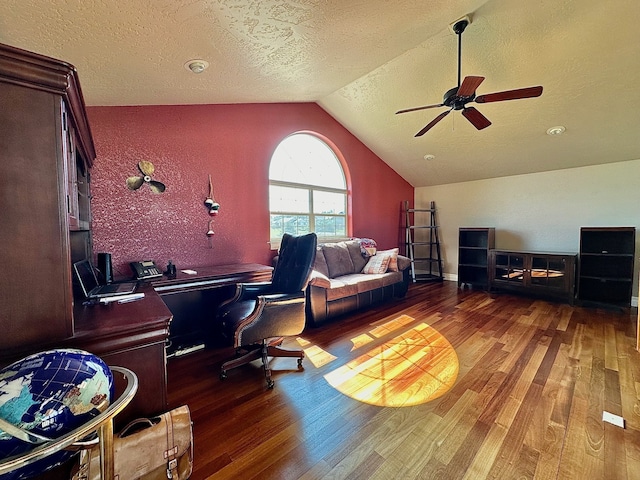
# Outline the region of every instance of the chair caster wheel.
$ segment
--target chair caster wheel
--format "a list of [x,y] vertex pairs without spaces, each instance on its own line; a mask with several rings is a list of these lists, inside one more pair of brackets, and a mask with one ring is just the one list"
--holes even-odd
[[267,380],[267,388],[269,389],[273,389],[274,387],[274,382],[273,380],[269,380],[268,382]]
[[302,359],[298,359],[297,362],[297,366],[299,370],[303,370]]
[[225,380],[227,377],[227,372],[225,371],[221,371],[219,375],[220,380]]

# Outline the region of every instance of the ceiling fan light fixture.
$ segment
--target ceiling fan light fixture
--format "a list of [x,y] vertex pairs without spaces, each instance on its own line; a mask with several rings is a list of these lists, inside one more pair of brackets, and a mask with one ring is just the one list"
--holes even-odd
[[209,64],[206,60],[195,59],[194,60],[190,60],[183,65],[188,70],[196,74],[201,73],[208,68]]
[[546,133],[551,136],[556,136],[561,135],[566,131],[566,127],[559,125],[561,126],[555,126],[548,129]]

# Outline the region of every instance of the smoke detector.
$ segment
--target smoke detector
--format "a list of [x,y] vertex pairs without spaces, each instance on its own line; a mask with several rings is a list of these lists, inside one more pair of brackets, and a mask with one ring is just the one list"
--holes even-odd
[[209,65],[208,61],[197,59],[193,59],[195,60],[190,60],[183,65],[188,70],[196,74],[202,73]]

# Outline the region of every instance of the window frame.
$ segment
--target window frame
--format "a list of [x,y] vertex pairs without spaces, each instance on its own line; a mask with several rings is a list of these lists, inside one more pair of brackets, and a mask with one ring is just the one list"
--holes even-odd
[[[273,249],[279,248],[281,237],[275,238],[271,237],[271,217],[274,215],[291,216],[309,216],[309,229],[311,232],[315,231],[315,220],[317,216],[340,218],[344,218],[345,230],[344,235],[326,236],[318,236],[319,242],[336,242],[350,238],[351,228],[351,200],[350,177],[344,159],[334,144],[324,137],[312,132],[302,131],[289,135],[281,140],[274,151],[275,152],[279,146],[289,138],[293,136],[302,134],[312,136],[322,142],[329,150],[340,168],[345,187],[343,188],[321,186],[317,185],[280,180],[272,180],[269,175],[269,230],[270,243]],[[309,211],[303,213],[299,212],[277,211],[271,209],[271,201],[270,194],[271,186],[294,188],[308,191]],[[315,213],[313,200],[314,192],[319,192],[336,193],[344,195],[344,213],[339,214],[331,213]],[[270,160],[273,161],[273,153]]]

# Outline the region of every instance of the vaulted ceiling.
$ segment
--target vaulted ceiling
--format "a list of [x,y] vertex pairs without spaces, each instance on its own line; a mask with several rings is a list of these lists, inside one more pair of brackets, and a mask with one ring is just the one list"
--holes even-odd
[[[640,36],[636,28],[640,17],[640,3],[636,0],[541,0],[529,3],[518,0],[283,0],[121,0],[3,0],[0,4],[0,42],[67,61],[77,67],[87,105],[213,104],[229,103],[316,102],[415,187],[640,159]],[[477,130],[456,110],[419,138],[413,136],[447,107],[394,115],[401,108],[441,103],[444,92],[457,85],[457,37],[448,26],[466,14],[472,20],[462,39],[462,74],[486,77],[477,94],[543,85],[542,97],[475,105],[493,124],[484,130]],[[198,75],[183,66],[191,59],[203,59],[211,66]],[[564,135],[548,136],[546,130],[559,124],[566,128]]]

